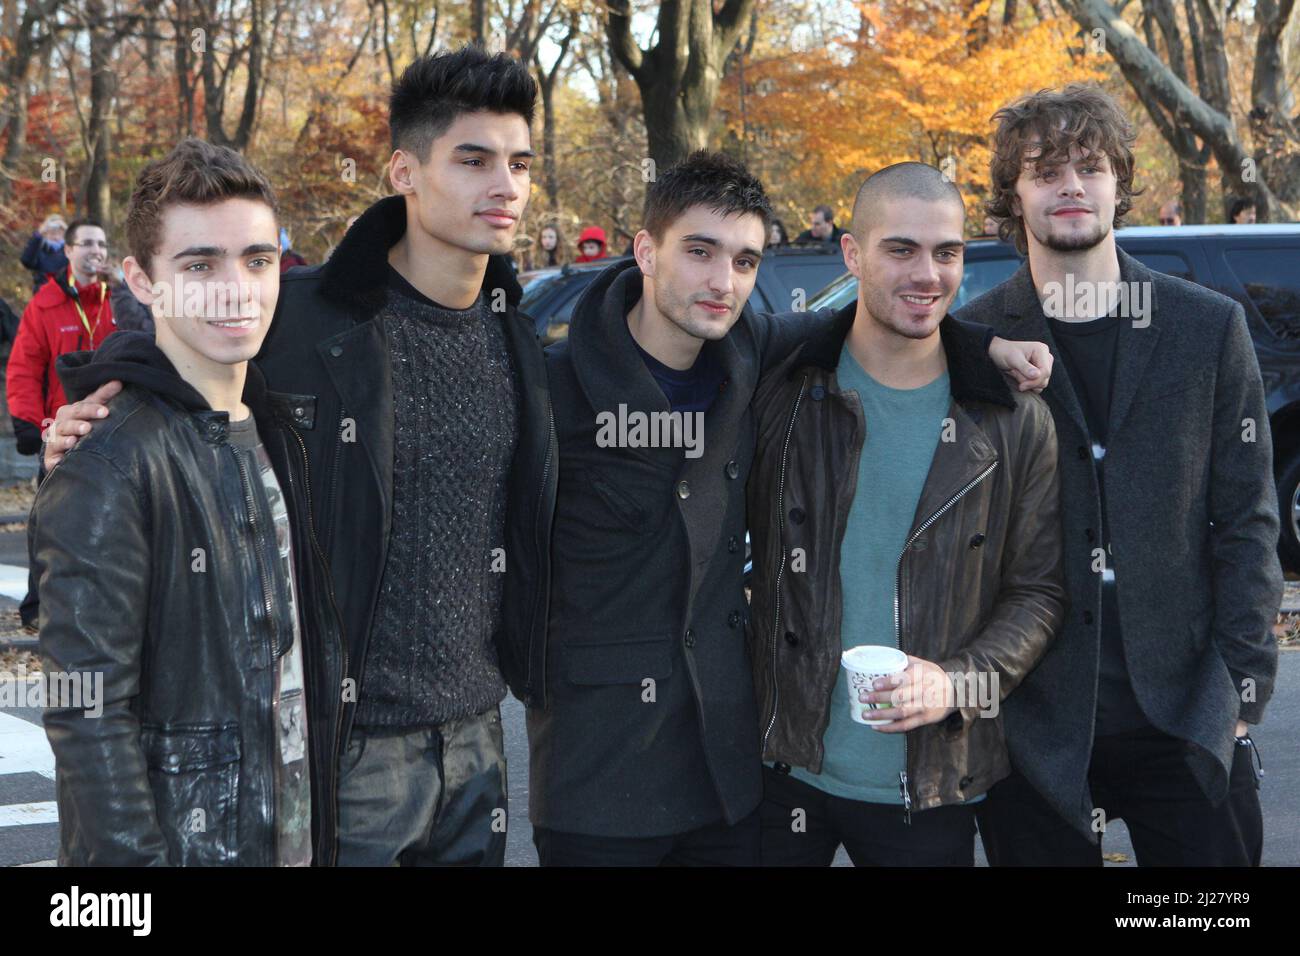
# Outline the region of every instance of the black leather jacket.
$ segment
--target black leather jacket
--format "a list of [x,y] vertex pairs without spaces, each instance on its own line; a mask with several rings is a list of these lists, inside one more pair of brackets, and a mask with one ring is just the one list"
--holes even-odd
[[[276,664],[293,639],[288,586],[279,562],[275,529],[252,510],[250,476],[227,439],[227,413],[215,411],[181,378],[145,332],[117,332],[98,351],[61,357],[58,368],[71,398],[78,398],[111,378],[125,382],[125,390],[109,403],[111,412],[44,481],[34,505],[28,534],[41,591],[41,650],[47,671],[102,674],[102,716],[90,717],[83,709],[49,708],[44,723],[56,758],[62,865],[273,865],[275,861],[275,771],[279,759],[272,709]],[[313,853],[316,864],[334,862],[336,752],[341,712],[341,635],[324,565],[310,522],[303,477],[305,457],[294,423],[295,397],[267,393],[258,369],[250,365],[243,401],[251,407],[289,508],[303,650],[313,804]]]

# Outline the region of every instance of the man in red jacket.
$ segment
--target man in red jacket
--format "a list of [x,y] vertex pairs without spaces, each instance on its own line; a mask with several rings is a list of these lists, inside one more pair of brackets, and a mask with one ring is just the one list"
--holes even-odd
[[[7,368],[6,395],[20,454],[36,454],[42,447],[41,430],[67,400],[54,367],[58,356],[70,352],[96,349],[115,328],[107,280],[108,246],[105,231],[98,223],[83,219],[72,222],[65,235],[69,265],[65,271],[51,275],[37,291],[23,312]],[[33,627],[39,615],[35,582],[29,578],[29,592],[19,608],[23,624]],[[38,481],[44,477],[43,464],[38,474]]]

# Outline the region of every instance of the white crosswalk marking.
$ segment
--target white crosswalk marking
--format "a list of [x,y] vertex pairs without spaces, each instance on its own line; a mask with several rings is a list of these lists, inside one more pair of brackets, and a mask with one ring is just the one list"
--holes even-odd
[[54,823],[58,823],[57,804],[54,800],[45,802],[29,803],[0,806],[0,828],[17,826]]
[[[30,854],[33,849],[43,857],[57,851],[57,838],[48,834],[40,837],[34,846],[25,828],[58,823],[57,803],[54,798],[55,763],[43,725],[0,711],[0,792],[10,799],[24,802],[6,803],[0,798],[0,834],[13,834],[0,844],[0,859],[7,865],[54,865],[54,860],[33,860]],[[33,788],[32,774],[49,782],[44,786]]]
[[26,597],[28,580],[28,568],[0,563],[0,593],[17,601],[21,601]]
[[0,775],[24,772],[35,772],[53,781],[55,768],[54,758],[43,727],[0,711]]

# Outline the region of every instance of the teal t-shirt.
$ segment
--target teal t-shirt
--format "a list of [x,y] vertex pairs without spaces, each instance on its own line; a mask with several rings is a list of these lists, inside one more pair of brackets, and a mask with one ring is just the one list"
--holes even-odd
[[[950,387],[947,372],[920,388],[902,390],[886,387],[869,376],[845,346],[836,372],[841,390],[857,392],[864,410],[866,435],[858,466],[857,485],[841,547],[840,568],[843,608],[841,642],[843,650],[861,644],[895,646],[894,589],[896,571],[950,406]],[[904,734],[884,734],[851,720],[846,674],[840,667],[832,697],[829,723],[823,737],[825,753],[821,774],[794,767],[791,775],[834,795],[874,803],[901,804],[900,774],[904,767]]]

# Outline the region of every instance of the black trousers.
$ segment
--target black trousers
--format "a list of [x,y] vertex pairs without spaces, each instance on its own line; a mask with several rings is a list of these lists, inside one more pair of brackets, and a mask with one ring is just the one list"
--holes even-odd
[[[19,606],[20,621],[24,626],[39,627],[39,606],[38,583],[33,561],[29,549],[29,569],[28,590],[26,595]],[[42,452],[39,459],[37,481],[38,489],[46,476],[43,458],[43,445]]]
[[842,843],[855,866],[974,866],[975,817],[973,805],[944,806],[911,813],[911,823],[905,821],[903,807],[871,803],[834,796],[793,777],[764,766],[764,801],[760,809],[762,821],[762,862],[764,866],[829,866]]
[[681,834],[657,837],[602,837],[570,833],[534,827],[533,837],[541,866],[604,867],[628,866],[639,867],[666,866],[757,866],[759,862],[759,817],[757,809],[746,818],[731,826],[722,821]]
[[[1191,769],[1191,761],[1214,759],[1198,747],[1149,727],[1143,730],[1096,738],[1088,774],[1093,800],[1107,820],[1124,819],[1140,866],[1258,866],[1262,855],[1263,831],[1255,748],[1248,734],[1236,742],[1227,797],[1216,803],[1203,794]],[[979,828],[989,862],[994,866],[1102,866],[1102,849],[1056,813],[1023,777],[1015,773],[994,786],[978,811]]]

